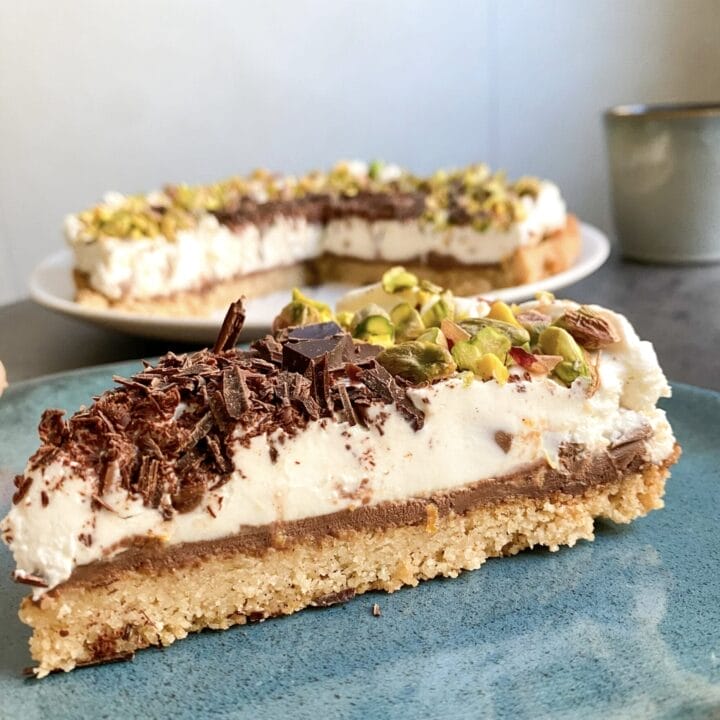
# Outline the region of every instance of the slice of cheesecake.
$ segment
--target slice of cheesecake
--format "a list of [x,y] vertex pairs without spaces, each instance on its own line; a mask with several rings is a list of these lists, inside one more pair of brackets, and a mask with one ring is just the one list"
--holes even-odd
[[478,568],[488,557],[508,555],[539,545],[554,550],[592,537],[596,517],[626,523],[662,505],[665,480],[680,451],[664,413],[655,403],[670,392],[651,345],[640,341],[625,318],[605,309],[544,297],[519,306],[459,299],[396,268],[370,294],[379,302],[338,313],[297,293],[279,316],[274,332],[244,352],[234,348],[242,323],[242,303],[232,305],[215,348],[181,356],[170,353],[131,378],[114,378],[118,386],[66,421],[61,411],[47,410],[40,424],[41,445],[17,480],[12,509],[0,528],[16,560],[15,580],[33,587],[19,614],[33,629],[31,648],[37,675],[129,656],[142,647],[169,644],[195,630],[226,627],[343,601],[369,590],[393,591],[426,579]]
[[241,294],[252,297],[295,285],[335,281],[358,285],[373,281],[391,266],[400,263],[457,292],[470,294],[534,281],[568,268],[578,256],[580,239],[577,221],[568,213],[556,184],[528,177],[514,182],[480,164],[421,178],[393,165],[344,161],[327,172],[312,172],[300,177],[273,175],[265,170],[206,186],[167,186],[163,191],[129,197],[112,192],[97,206],[66,218],[65,231],[73,252],[76,297],[79,303],[126,311],[161,314],[200,315],[224,308]]

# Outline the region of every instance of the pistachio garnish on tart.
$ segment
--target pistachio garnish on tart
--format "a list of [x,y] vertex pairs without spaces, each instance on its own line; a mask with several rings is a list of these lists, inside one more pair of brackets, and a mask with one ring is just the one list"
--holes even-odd
[[[610,320],[589,306],[579,306],[569,301],[556,301],[552,294],[542,292],[535,301],[512,306],[500,300],[488,301],[476,298],[456,298],[453,293],[418,277],[400,265],[387,270],[378,283],[351,292],[338,302],[337,322],[349,330],[355,340],[372,343],[386,348],[385,354],[396,367],[411,368],[396,373],[414,382],[431,381],[455,372],[470,371],[480,380],[504,383],[520,371],[527,371],[532,376],[547,376],[559,384],[570,386],[580,378],[592,380],[593,364],[590,356],[618,342],[621,336]],[[420,350],[428,343],[448,350],[449,356],[442,359],[443,373],[437,373],[436,360]],[[302,317],[295,309],[300,292],[295,290],[292,302],[281,311],[280,317]],[[420,369],[424,364],[428,365],[424,374]],[[552,306],[552,315],[545,313]]]

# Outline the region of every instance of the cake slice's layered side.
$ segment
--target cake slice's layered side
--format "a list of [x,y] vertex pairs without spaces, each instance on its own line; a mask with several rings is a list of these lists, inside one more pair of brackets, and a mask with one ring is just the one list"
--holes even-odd
[[491,175],[485,166],[473,166],[454,172],[441,171],[428,178],[416,177],[392,165],[340,163],[327,173],[313,173],[300,177],[280,177],[259,171],[250,176],[201,187],[174,186],[143,196],[108,195],[99,206],[66,218],[66,236],[73,250],[78,301],[82,303],[145,312],[203,313],[225,306],[241,292],[250,297],[304,282],[337,281],[359,284],[369,283],[397,262],[421,271],[430,279],[469,294],[532,281],[567,268],[578,256],[580,239],[577,222],[568,214],[558,188],[550,182],[527,178],[509,184],[501,174]]
[[[458,299],[397,267],[365,294],[392,306],[388,312],[378,302],[336,314],[297,293],[278,318],[274,333],[244,352],[232,349],[239,325],[230,314],[215,350],[180,357],[170,354],[100,398],[66,422],[58,411],[47,411],[39,428],[43,444],[18,479],[13,507],[1,530],[17,561],[16,580],[34,586],[34,597],[24,601],[20,616],[35,629],[30,646],[40,674],[128,655],[151,644],[166,644],[204,627],[220,628],[344,600],[371,589],[394,590],[406,584],[479,567],[486,559],[542,544],[553,549],[593,537],[593,520],[600,516],[624,523],[661,506],[666,473],[679,452],[664,414],[655,403],[670,391],[649,343],[641,342],[625,318],[605,309],[546,298],[519,306]],[[303,320],[322,321],[295,328]]]

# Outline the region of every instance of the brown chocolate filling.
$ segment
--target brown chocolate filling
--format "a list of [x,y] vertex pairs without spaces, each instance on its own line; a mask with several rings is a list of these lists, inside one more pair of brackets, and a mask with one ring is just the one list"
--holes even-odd
[[262,202],[258,202],[248,197],[241,198],[235,207],[229,208],[215,214],[219,222],[233,229],[238,229],[249,224],[265,226],[274,221],[277,217],[302,218],[311,223],[325,224],[332,220],[355,217],[371,222],[382,220],[408,220],[420,218],[425,209],[425,194],[421,192],[374,192],[362,191],[354,195],[342,195],[335,197],[319,194],[296,199]]
[[70,579],[59,587],[78,586],[96,587],[110,583],[129,570],[152,573],[201,561],[204,557],[229,555],[239,552],[260,556],[270,548],[282,549],[296,542],[309,539],[320,541],[325,537],[339,537],[349,531],[368,531],[425,524],[431,512],[441,517],[451,514],[462,515],[474,509],[523,499],[581,495],[589,489],[606,487],[620,480],[625,476],[642,470],[648,463],[646,440],[652,433],[647,425],[612,445],[603,453],[590,455],[579,445],[567,444],[561,449],[559,466],[555,468],[541,462],[501,477],[483,479],[466,486],[400,502],[387,502],[294,521],[254,527],[245,527],[235,535],[217,540],[164,546],[157,541],[136,537],[129,548],[108,561],[100,561],[76,568]]

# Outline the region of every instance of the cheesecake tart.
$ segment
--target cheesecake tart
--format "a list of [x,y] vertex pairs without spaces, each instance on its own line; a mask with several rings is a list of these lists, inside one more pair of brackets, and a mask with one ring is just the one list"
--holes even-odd
[[512,182],[481,164],[420,178],[394,165],[344,161],[327,172],[312,172],[300,177],[274,175],[264,170],[207,186],[174,185],[146,195],[126,196],[111,192],[98,206],[66,217],[65,234],[73,252],[76,299],[81,304],[132,312],[178,315],[201,315],[224,309],[239,296],[253,297],[296,285],[340,282],[358,285],[372,282],[390,267],[399,263],[460,294],[476,294],[494,288],[530,283],[568,268],[579,254],[580,238],[577,220],[568,213],[556,184],[528,177]]
[[234,348],[243,320],[242,302],[233,303],[214,348],[185,355],[168,354],[130,378],[113,378],[118,385],[66,420],[60,410],[46,410],[38,427],[42,444],[15,481],[13,504],[0,529],[16,560],[15,580],[33,587],[20,609],[20,618],[34,629],[30,644],[38,676],[87,664],[126,658],[145,646],[168,644],[204,627],[219,629],[344,601],[368,590],[394,591],[403,586],[480,567],[490,557],[511,555],[538,545],[554,550],[593,537],[595,518],[625,523],[661,507],[665,481],[680,451],[658,399],[670,391],[650,343],[641,341],[625,318],[607,309],[557,300],[548,294],[518,306],[459,298],[396,267],[375,286],[347,299],[338,313],[297,293],[277,318],[273,332],[244,351]]

